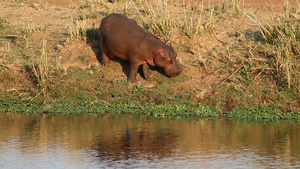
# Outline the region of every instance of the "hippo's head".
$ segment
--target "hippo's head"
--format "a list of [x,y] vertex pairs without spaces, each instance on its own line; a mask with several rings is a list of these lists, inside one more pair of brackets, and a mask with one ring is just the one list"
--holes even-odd
[[162,47],[158,49],[155,57],[154,58],[155,64],[160,67],[164,68],[165,73],[170,77],[174,77],[180,74],[182,70],[182,67],[177,59],[176,60],[177,55],[172,46],[167,46],[167,45],[164,47]]

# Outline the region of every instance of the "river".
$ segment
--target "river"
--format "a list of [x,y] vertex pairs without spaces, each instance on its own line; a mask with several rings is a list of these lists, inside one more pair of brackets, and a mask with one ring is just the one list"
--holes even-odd
[[225,119],[217,119],[211,120],[207,119],[169,118],[159,118],[129,115],[110,115],[90,114],[68,115],[49,115],[33,114],[29,115],[19,114],[0,114],[0,168],[72,168],[76,169],[97,168],[300,168],[300,123],[289,121],[266,122],[244,121]]

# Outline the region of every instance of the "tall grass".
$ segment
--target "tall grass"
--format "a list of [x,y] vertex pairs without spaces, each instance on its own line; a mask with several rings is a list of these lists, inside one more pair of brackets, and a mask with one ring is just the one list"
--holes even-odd
[[41,91],[41,92],[45,97],[47,94],[47,88],[49,87],[50,77],[50,69],[48,65],[48,55],[46,51],[46,40],[43,40],[42,42],[42,46],[40,51],[40,55],[35,60],[34,58],[30,60],[30,68],[35,80],[38,87],[40,87]]
[[299,23],[300,13],[300,8],[294,9],[293,10],[287,6],[285,8],[285,15],[272,20],[266,20],[261,24],[260,29],[265,41],[266,50],[268,54],[271,59],[273,67],[276,69],[276,75],[283,84],[289,88],[294,87],[300,87],[300,80],[299,82],[300,77],[299,73],[300,67],[299,62],[300,64],[300,27]]
[[265,50],[260,53],[265,53],[268,62],[269,70],[275,70],[270,72],[275,78],[276,83],[281,87],[293,88],[297,88],[298,91],[300,91],[300,74],[298,73],[300,69],[300,27],[299,23],[300,13],[300,5],[293,7],[290,6],[287,0],[284,9],[284,15],[275,17],[274,19],[259,19],[252,13],[246,13],[240,6],[235,3],[235,8],[242,12],[246,16],[254,23],[256,24],[260,31],[261,35],[264,40],[262,46],[263,44],[263,50]]
[[204,9],[203,2],[202,3],[199,11],[197,8],[191,11],[187,10],[186,8],[185,1],[183,0],[184,15],[185,19],[184,25],[182,27],[182,32],[184,32],[189,38],[193,38],[194,36],[198,36],[202,30],[202,14]]
[[185,4],[184,0],[180,2],[175,3],[171,3],[166,0],[156,0],[152,3],[145,0],[138,0],[136,1],[130,1],[133,5],[140,17],[142,22],[143,26],[148,29],[165,42],[169,42],[171,38],[174,34],[174,29],[178,29],[183,35],[189,37],[187,38],[192,38],[199,35],[202,30],[202,24],[203,3],[199,6],[197,8],[193,8]]
[[[158,1],[156,0],[155,3],[149,3],[145,0],[138,0],[137,2],[131,1],[140,17],[142,18],[142,22],[143,26],[151,31],[157,36],[161,39],[166,42],[170,41],[172,34],[173,36],[173,31],[172,29],[176,26],[178,22],[174,21],[174,17],[171,17],[171,12],[169,8],[168,9],[168,4],[167,0],[162,1]],[[138,8],[138,6],[142,8],[143,14],[142,14]]]

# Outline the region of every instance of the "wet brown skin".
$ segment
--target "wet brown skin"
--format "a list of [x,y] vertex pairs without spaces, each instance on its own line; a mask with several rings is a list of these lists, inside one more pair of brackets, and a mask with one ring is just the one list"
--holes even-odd
[[130,63],[130,71],[129,75],[128,80],[132,82],[136,82],[136,76],[139,66],[142,65],[144,76],[146,79],[150,77],[149,69],[149,65],[162,67],[167,75],[171,78],[180,74],[182,70],[180,63],[176,59],[177,54],[172,47],[167,45],[152,34],[147,30],[141,27],[132,20],[126,16],[121,14],[111,14],[102,19],[100,27],[101,46],[102,56],[102,64],[105,66],[109,64],[109,58],[117,57],[124,60],[128,60]]

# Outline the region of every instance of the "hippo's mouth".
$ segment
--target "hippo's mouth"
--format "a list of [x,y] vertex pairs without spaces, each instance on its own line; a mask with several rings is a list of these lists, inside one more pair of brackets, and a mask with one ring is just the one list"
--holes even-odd
[[178,61],[177,62],[177,59],[175,63],[177,64],[173,64],[169,66],[164,68],[165,72],[167,76],[172,77],[178,76],[181,72],[182,71],[182,67]]
[[166,73],[169,77],[173,77],[178,76],[181,72],[181,70],[176,70],[178,71],[172,71],[171,73],[167,73],[166,71]]

